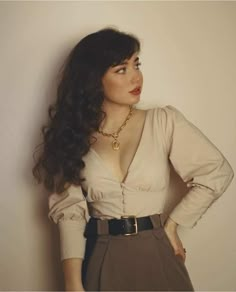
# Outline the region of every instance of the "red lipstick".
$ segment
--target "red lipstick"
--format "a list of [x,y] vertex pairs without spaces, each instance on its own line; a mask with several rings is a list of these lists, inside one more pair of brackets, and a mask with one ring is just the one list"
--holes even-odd
[[140,86],[133,89],[133,90],[128,93],[130,93],[135,95],[139,95],[141,92],[141,87]]

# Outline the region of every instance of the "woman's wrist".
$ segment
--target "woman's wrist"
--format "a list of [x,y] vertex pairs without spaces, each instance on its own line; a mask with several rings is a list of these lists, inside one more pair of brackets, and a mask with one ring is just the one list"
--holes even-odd
[[76,282],[70,283],[66,282],[65,285],[65,291],[84,291],[84,286],[83,288],[82,282]]
[[168,217],[165,223],[165,226],[164,226],[166,230],[171,231],[176,231],[178,226],[178,223],[177,223],[169,217]]

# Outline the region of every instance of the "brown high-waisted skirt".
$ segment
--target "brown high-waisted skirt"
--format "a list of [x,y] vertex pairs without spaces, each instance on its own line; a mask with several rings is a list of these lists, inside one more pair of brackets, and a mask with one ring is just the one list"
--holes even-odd
[[107,234],[108,227],[107,220],[99,220],[98,228],[101,234],[97,236],[87,236],[85,256],[82,267],[82,280],[85,291],[194,291],[186,266],[181,257],[176,255],[163,227],[162,219],[159,214],[151,215],[151,219],[155,229],[141,231],[135,235],[123,236],[125,235],[111,235]]

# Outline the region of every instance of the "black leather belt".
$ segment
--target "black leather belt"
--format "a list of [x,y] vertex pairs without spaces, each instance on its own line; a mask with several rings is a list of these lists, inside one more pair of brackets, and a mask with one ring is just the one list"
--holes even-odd
[[[141,231],[150,229],[154,229],[150,216],[141,217],[131,216],[121,216],[121,219],[113,219],[105,220],[108,225],[108,234],[115,235],[134,235]],[[93,217],[90,217],[89,222],[87,223],[84,235],[86,236],[93,235],[97,235],[99,234],[98,229],[98,221],[104,221]],[[158,220],[160,224],[161,226],[161,220],[162,219]]]

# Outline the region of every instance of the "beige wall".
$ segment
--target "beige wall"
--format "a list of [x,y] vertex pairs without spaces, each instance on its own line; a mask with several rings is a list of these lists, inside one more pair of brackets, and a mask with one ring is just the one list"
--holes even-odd
[[[0,2],[0,36],[1,112],[0,116],[1,144],[0,249],[0,290],[56,290],[63,289],[61,268],[59,258],[57,230],[47,219],[47,197],[42,188],[35,185],[31,173],[33,148],[39,140],[39,130],[47,115],[46,111],[55,90],[54,75],[66,55],[82,36],[108,25],[114,25],[124,30],[134,33],[140,37],[143,47],[141,58],[144,77],[144,89],[139,107],[148,108],[154,105],[163,105],[172,104],[177,107],[209,137],[227,157],[234,169],[236,169],[236,135],[235,131],[236,119],[235,111],[236,105],[236,2],[126,2]],[[236,237],[235,232],[236,212],[235,179],[230,187],[214,206],[212,206],[193,230],[180,230],[180,235],[187,250],[187,266],[196,290],[236,290],[235,268],[236,264]]]

